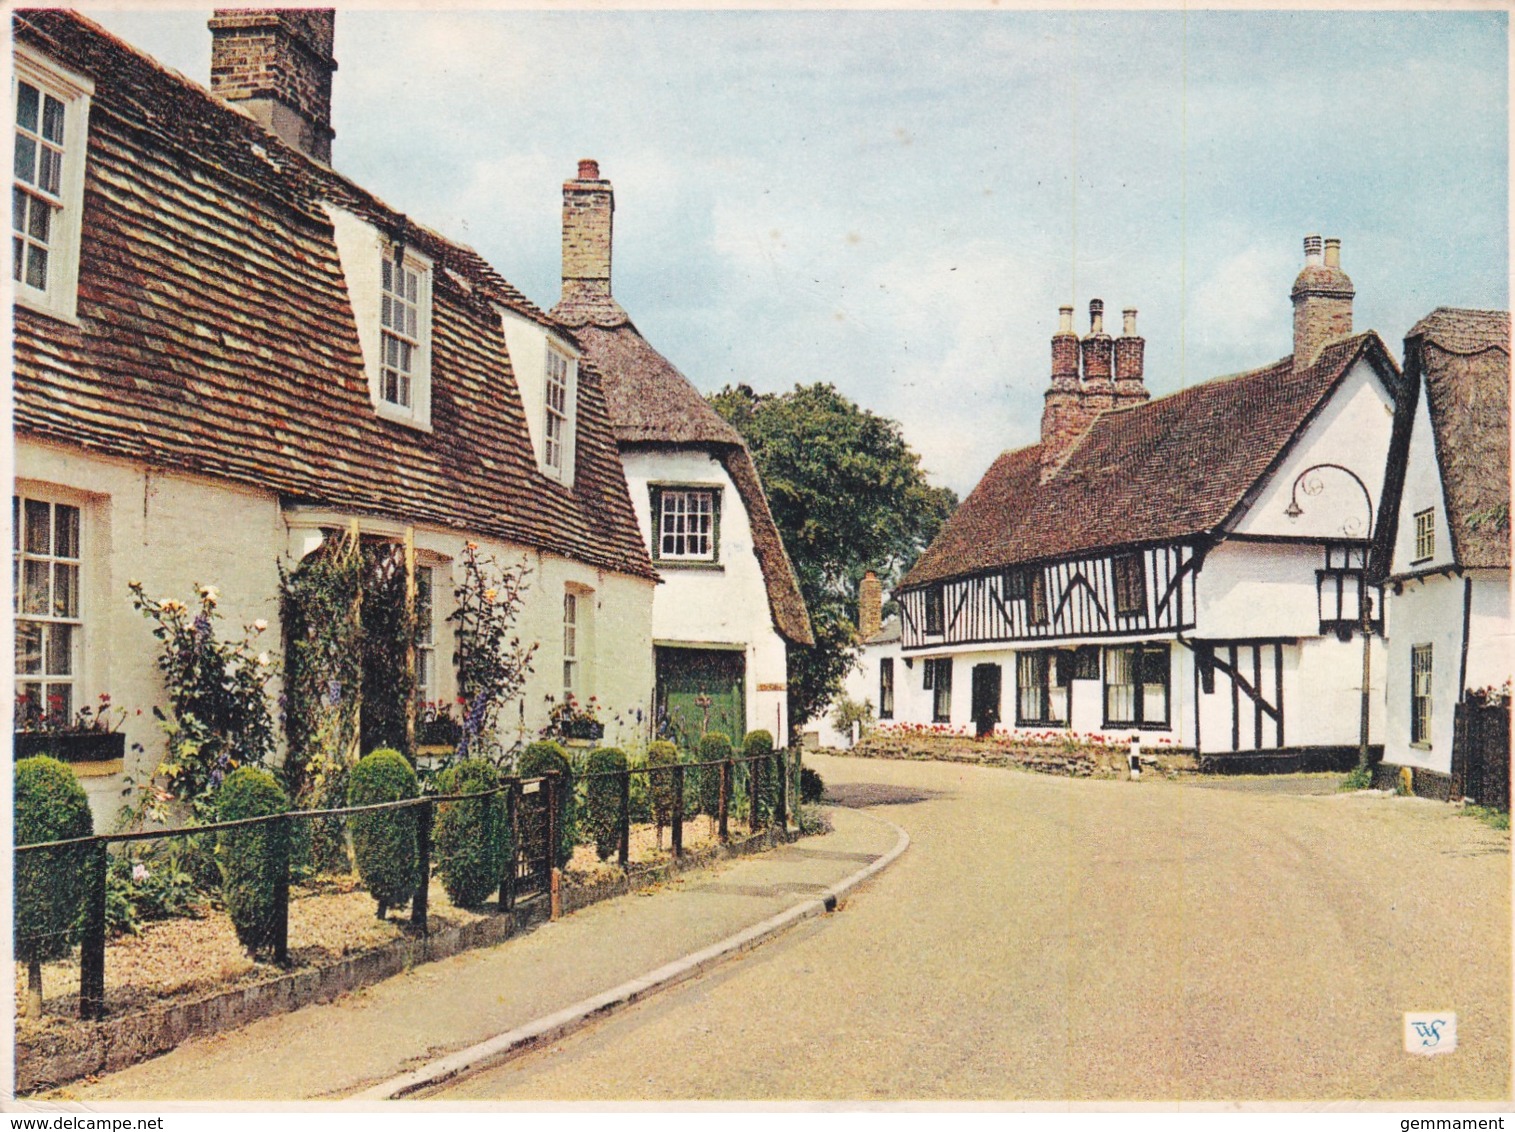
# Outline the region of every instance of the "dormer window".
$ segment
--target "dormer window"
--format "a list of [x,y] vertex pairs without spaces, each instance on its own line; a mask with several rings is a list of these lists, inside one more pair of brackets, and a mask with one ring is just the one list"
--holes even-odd
[[418,429],[430,431],[432,286],[433,265],[430,259],[386,234],[365,219],[327,203],[326,207],[346,283],[372,404],[379,417]]
[[19,51],[15,57],[14,99],[15,115],[12,226],[13,279],[16,297],[24,305],[71,321],[75,316],[88,109],[93,88],[90,81],[63,71],[40,57]]
[[380,395],[382,401],[397,408],[414,410],[417,369],[421,351],[419,310],[421,273],[408,264],[385,259],[382,265],[382,337]]
[[550,344],[546,351],[545,415],[544,424],[544,461],[548,468],[561,476],[564,470],[568,425],[568,413],[571,361]]

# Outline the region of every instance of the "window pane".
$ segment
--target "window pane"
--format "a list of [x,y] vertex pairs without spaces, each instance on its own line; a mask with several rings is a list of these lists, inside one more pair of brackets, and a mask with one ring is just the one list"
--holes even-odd
[[35,239],[43,243],[50,243],[50,222],[52,214],[52,209],[44,204],[34,201],[31,206],[26,232]]
[[432,652],[428,649],[418,649],[416,655],[416,667],[418,688],[424,697],[430,694],[432,681],[431,673],[432,661]]
[[22,240],[18,237],[13,239],[13,279],[18,282],[22,279],[25,246]]
[[28,285],[38,290],[46,290],[47,284],[47,253],[45,249],[35,246],[29,246],[28,253],[26,275],[26,281]]
[[60,195],[61,179],[62,153],[43,145],[40,149],[40,167],[37,183],[43,190],[55,196]]
[[414,272],[406,271],[406,297],[410,303],[416,303],[418,298],[418,274]]
[[433,611],[433,573],[431,567],[419,567],[416,571],[416,614],[418,623],[420,640],[423,645],[433,644],[434,636]]
[[78,507],[59,504],[55,506],[55,547],[54,552],[57,557],[75,559],[79,558],[79,529],[80,515]]
[[24,614],[45,615],[50,614],[49,571],[49,563],[42,561],[27,560],[24,564],[23,598],[22,609]]
[[403,372],[409,374],[412,369],[412,346],[408,343],[401,340],[396,340],[397,352],[397,367]]
[[70,675],[73,671],[73,647],[75,626],[53,624],[46,627],[47,633],[46,666],[48,675]]
[[17,134],[15,141],[14,174],[16,178],[27,184],[34,184],[36,179],[37,143],[32,139]]
[[54,615],[60,617],[75,618],[79,617],[78,578],[79,566],[59,563],[54,566]]
[[36,133],[39,122],[40,91],[29,83],[22,82],[18,84],[17,125]]
[[62,145],[63,139],[65,116],[65,107],[63,103],[51,96],[45,96],[43,120],[42,125],[42,135],[46,140]]
[[15,654],[17,674],[40,674],[42,670],[42,627],[37,623],[18,620],[15,624]]
[[60,722],[66,722],[72,720],[73,715],[72,700],[73,690],[71,686],[66,684],[48,684],[47,689],[47,712]]
[[396,403],[407,408],[411,405],[411,382],[409,377],[401,374],[398,378],[398,394]]
[[393,266],[392,262],[387,256],[381,260],[382,270],[382,290],[387,293],[392,292],[393,288],[392,278]]
[[381,319],[382,325],[386,328],[394,329],[395,325],[392,313],[392,299],[386,294],[382,297],[381,310]]
[[21,500],[19,496],[13,495],[13,514],[12,519],[13,541],[13,550],[19,551],[21,547]]
[[1143,689],[1143,720],[1149,723],[1166,721],[1167,717],[1167,699],[1166,690],[1163,686],[1147,684]]
[[30,197],[21,189],[13,187],[13,231],[22,232],[26,231],[26,219],[27,207]]

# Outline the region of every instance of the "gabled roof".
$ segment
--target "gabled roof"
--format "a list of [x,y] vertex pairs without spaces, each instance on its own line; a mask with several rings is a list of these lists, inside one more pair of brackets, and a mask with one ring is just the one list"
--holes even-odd
[[1390,455],[1391,497],[1385,501],[1388,517],[1396,520],[1409,441],[1423,380],[1456,563],[1467,568],[1508,568],[1510,564],[1510,314],[1503,311],[1438,308],[1413,326],[1405,340],[1407,394],[1400,408]]
[[[517,542],[637,576],[655,577],[627,495],[598,372],[586,365],[580,379],[576,481],[571,489],[539,473],[496,307],[507,307],[551,329],[553,323],[472,251],[406,219],[371,194],[287,146],[241,113],[72,12],[36,9],[14,15],[15,38],[93,80],[76,327],[16,307],[14,424],[19,433],[276,491],[288,500],[436,525]],[[431,433],[382,420],[375,414],[326,203],[349,209],[433,259]]]
[[571,302],[559,302],[551,315],[572,329],[590,362],[604,375],[607,401],[617,437],[622,446],[697,446],[711,449],[732,479],[745,505],[766,587],[774,627],[790,643],[809,646],[815,643],[807,611],[794,571],[769,508],[759,476],[740,433],[719,415],[684,375],[645,340],[618,303],[607,295]]
[[1218,532],[1360,358],[1368,357],[1388,381],[1396,379],[1397,368],[1375,333],[1368,332],[1327,345],[1314,365],[1295,371],[1292,357],[1240,375],[1216,379],[1137,406],[1107,411],[1096,419],[1049,482],[1042,483],[1039,445],[1008,452],[997,460],[899,585],[904,589],[1017,564],[1113,548],[1194,537]]

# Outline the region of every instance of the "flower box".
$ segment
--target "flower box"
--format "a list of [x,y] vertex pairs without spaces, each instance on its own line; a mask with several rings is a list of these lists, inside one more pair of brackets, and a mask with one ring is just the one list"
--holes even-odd
[[13,754],[16,759],[40,755],[48,755],[71,765],[81,774],[112,774],[123,770],[126,735],[122,732],[85,731],[81,732],[38,732],[14,732]]

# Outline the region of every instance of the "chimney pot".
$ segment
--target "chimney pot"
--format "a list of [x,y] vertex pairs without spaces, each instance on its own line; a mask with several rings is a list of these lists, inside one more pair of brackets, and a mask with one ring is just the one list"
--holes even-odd
[[1098,299],[1092,299],[1089,304],[1090,322],[1090,331],[1091,335],[1103,334],[1103,301]]
[[1059,326],[1058,333],[1063,334],[1070,334],[1074,333],[1073,317],[1074,307],[1066,305],[1059,307]]
[[1138,311],[1134,308],[1126,308],[1123,312],[1123,335],[1128,336],[1133,336],[1136,332],[1136,318]]
[[1353,329],[1353,301],[1355,294],[1351,280],[1340,267],[1340,239],[1323,240],[1314,234],[1305,239],[1306,262],[1296,279],[1291,291],[1294,329],[1294,367],[1300,369],[1314,364],[1327,344],[1351,334]]
[[580,159],[578,163],[578,180],[600,180],[600,173],[598,163],[596,159]]

